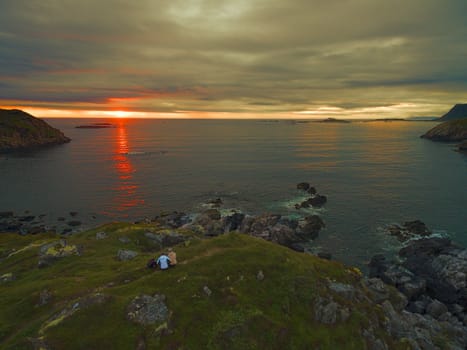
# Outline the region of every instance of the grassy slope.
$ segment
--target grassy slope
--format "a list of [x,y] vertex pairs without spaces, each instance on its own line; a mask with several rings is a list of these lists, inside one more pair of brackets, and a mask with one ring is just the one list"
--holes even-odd
[[[157,227],[125,224],[112,224],[68,238],[68,243],[83,246],[83,255],[62,258],[48,268],[37,269],[39,243],[56,239],[51,236],[23,236],[8,234],[0,234],[0,275],[12,272],[17,280],[0,284],[0,340],[3,349],[31,349],[29,338],[43,337],[52,349],[135,349],[139,339],[144,339],[148,348],[177,349],[284,349],[301,349],[318,347],[322,349],[362,349],[366,347],[360,331],[372,324],[377,328],[376,319],[381,317],[378,307],[368,301],[351,304],[336,294],[333,299],[352,308],[351,317],[344,323],[325,325],[314,321],[314,300],[319,295],[329,297],[331,292],[327,287],[329,279],[352,284],[361,289],[360,274],[336,262],[330,262],[311,256],[294,252],[286,248],[244,235],[230,234],[205,241],[195,237],[176,248],[179,265],[168,271],[153,271],[145,268],[146,261],[159,252],[157,247],[141,234],[147,230],[158,231]],[[132,299],[141,293],[166,295],[166,302],[172,313],[169,323],[169,332],[162,335],[152,327],[143,327],[125,320],[125,309]],[[84,308],[62,321],[45,328],[51,317],[74,303],[78,298],[99,292],[109,297],[105,302]],[[139,254],[134,260],[121,262],[116,259],[116,252],[121,248],[138,250]],[[42,289],[51,289],[54,298],[47,305],[38,306],[39,294]],[[95,232],[104,230],[109,234],[108,238],[96,241]],[[123,236],[129,237],[132,242],[125,245],[117,239]],[[259,270],[264,271],[265,279],[258,282],[256,275]],[[208,298],[202,290],[207,285],[213,292]],[[390,345],[397,346],[385,335],[381,335]],[[17,253],[8,257],[15,249]]]

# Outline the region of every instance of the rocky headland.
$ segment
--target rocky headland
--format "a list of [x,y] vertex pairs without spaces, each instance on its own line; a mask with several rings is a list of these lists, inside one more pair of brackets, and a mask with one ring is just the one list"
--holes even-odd
[[445,122],[431,129],[420,137],[435,141],[448,142],[457,142],[467,140],[467,119],[459,119]]
[[61,131],[50,126],[46,122],[20,110],[13,109],[13,110],[0,109],[0,151],[5,151],[55,145],[66,143],[72,141],[61,132]]

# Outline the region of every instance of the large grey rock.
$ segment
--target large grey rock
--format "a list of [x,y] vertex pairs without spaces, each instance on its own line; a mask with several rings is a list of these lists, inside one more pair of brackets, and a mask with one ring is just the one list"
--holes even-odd
[[435,300],[429,304],[426,308],[426,313],[433,317],[433,318],[437,319],[442,315],[447,312],[448,312],[448,308],[444,304],[437,300]]
[[136,251],[120,249],[117,253],[117,258],[121,261],[126,261],[134,259],[138,254]]
[[152,325],[161,324],[168,321],[169,317],[169,310],[165,302],[165,296],[160,294],[156,294],[153,296],[143,294],[134,298],[128,306],[126,312],[127,319],[134,322],[145,326]]

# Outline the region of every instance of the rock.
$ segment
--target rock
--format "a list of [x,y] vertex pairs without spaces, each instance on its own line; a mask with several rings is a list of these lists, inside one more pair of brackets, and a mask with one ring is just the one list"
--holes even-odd
[[204,211],[202,215],[207,217],[211,220],[220,220],[221,216],[219,210],[215,209],[209,209],[205,211]]
[[318,236],[320,231],[325,225],[323,221],[319,216],[315,215],[307,216],[307,217],[299,222],[297,230],[297,234],[304,240],[309,240],[316,239]]
[[444,304],[437,300],[435,300],[429,304],[426,308],[426,313],[433,317],[433,318],[437,319],[442,315],[447,312],[448,312],[448,308]]
[[380,304],[389,299],[390,294],[389,291],[388,287],[381,279],[377,278],[371,278],[364,280],[364,281],[369,290],[371,299],[378,304]]
[[245,214],[241,213],[235,213],[226,217],[225,216],[223,226],[224,224],[225,230],[226,232],[235,231],[240,229],[243,221],[245,217]]
[[409,303],[407,307],[407,310],[413,313],[415,313],[424,314],[426,310],[426,305],[423,301],[419,300],[417,300],[417,301]]
[[467,118],[462,119],[447,121],[434,127],[421,136],[421,138],[425,138],[433,141],[450,142],[455,142],[462,141],[467,139]]
[[40,292],[39,297],[39,301],[38,305],[41,306],[48,304],[52,298],[52,294],[48,289],[44,289]]
[[68,226],[74,227],[79,226],[81,225],[81,221],[75,220],[71,220],[73,221],[69,221],[68,224],[67,222]]
[[56,145],[70,142],[70,139],[63,135],[63,133],[47,124],[44,120],[36,118],[29,114],[20,110],[14,109],[10,110],[0,109],[0,151],[4,151],[52,145]]
[[153,296],[143,294],[134,298],[127,307],[126,314],[127,319],[131,321],[144,326],[153,325],[158,325],[167,323],[169,316],[169,310],[165,302],[166,299],[164,295],[160,294],[156,294]]
[[399,241],[404,242],[408,241],[410,239],[424,237],[432,234],[428,229],[424,223],[419,220],[412,221],[406,222],[401,227],[397,225],[391,225],[387,227],[389,234],[396,237]]
[[416,235],[422,236],[426,236],[431,235],[431,232],[430,232],[425,224],[419,220],[417,220],[413,221],[405,222],[403,226],[406,229],[410,232]]
[[162,236],[162,243],[163,247],[171,247],[178,244],[182,243],[189,239],[189,237],[182,234],[180,234],[176,232],[170,232],[170,233],[163,235]]
[[81,250],[78,246],[74,245],[69,245],[65,239],[61,239],[61,240],[42,245],[39,250],[39,256],[38,267],[43,268],[49,266],[58,259],[74,255],[81,255]]
[[433,257],[440,254],[444,252],[448,252],[452,248],[450,239],[446,238],[440,238],[434,237],[427,239],[420,239],[412,242],[407,246],[403,248],[399,251],[399,255],[404,258],[411,257]]
[[310,184],[306,182],[300,182],[302,183],[298,183],[297,186],[296,186],[298,190],[301,190],[306,191],[310,188]]
[[426,291],[426,281],[422,279],[415,279],[403,284],[397,288],[409,299],[415,299]]
[[338,294],[349,301],[354,300],[356,293],[356,289],[352,285],[335,282],[330,282],[328,285],[329,289],[335,293]]
[[203,291],[207,297],[210,297],[212,293],[212,292],[208,286],[204,286],[203,289]]
[[122,243],[127,244],[131,242],[131,241],[128,237],[122,236],[124,237],[119,237],[118,240]]
[[331,325],[336,323],[338,318],[339,305],[334,301],[318,297],[314,304],[314,317],[315,321],[319,322],[324,324]]
[[321,251],[317,253],[317,256],[322,259],[328,260],[332,260],[332,254],[330,252],[326,251]]
[[162,239],[162,235],[157,235],[151,232],[145,232],[144,235],[147,238],[151,240],[155,241],[159,243],[161,243]]
[[309,187],[307,191],[310,195],[314,195],[317,194],[317,191],[315,187]]
[[18,221],[25,222],[30,222],[34,220],[35,218],[35,216],[27,215],[29,216],[22,216],[18,218],[20,220]]
[[178,228],[186,224],[190,221],[190,219],[185,213],[181,212],[173,211],[175,212],[167,213],[163,213],[156,217],[153,221],[157,223],[163,227],[176,228]]
[[69,212],[69,215],[72,217],[74,217],[78,215],[78,212],[74,211]]
[[4,283],[14,281],[15,279],[15,277],[13,273],[6,273],[2,275],[0,275],[0,283]]
[[264,275],[262,270],[259,270],[256,276],[256,278],[259,282],[260,281],[264,280]]
[[8,218],[12,218],[14,215],[15,214],[11,211],[2,211],[4,212],[0,212],[0,219]]
[[97,240],[101,240],[107,238],[107,233],[102,231],[101,232],[97,232],[96,234],[96,238]]
[[315,195],[309,199],[307,201],[308,204],[314,207],[322,207],[327,201],[327,196],[317,194]]
[[117,251],[117,258],[121,261],[126,261],[134,259],[138,254],[136,251],[121,249]]
[[218,208],[222,206],[223,202],[221,198],[214,198],[216,199],[211,199],[207,201],[207,204],[210,205],[214,208]]

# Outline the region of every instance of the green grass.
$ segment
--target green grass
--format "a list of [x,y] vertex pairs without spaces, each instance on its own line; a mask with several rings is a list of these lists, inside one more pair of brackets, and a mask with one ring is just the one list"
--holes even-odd
[[[148,348],[175,349],[364,349],[366,345],[360,331],[381,317],[378,308],[368,302],[351,303],[337,295],[333,295],[327,287],[329,279],[361,287],[359,274],[341,264],[298,253],[283,247],[244,235],[231,233],[211,239],[202,239],[190,232],[182,232],[191,238],[188,242],[175,247],[179,264],[174,268],[167,271],[148,270],[145,266],[148,259],[157,255],[162,251],[142,234],[148,231],[164,233],[158,226],[121,224],[115,223],[68,237],[68,243],[82,247],[82,255],[61,258],[50,266],[42,269],[37,268],[39,244],[58,239],[49,235],[23,236],[8,234],[0,234],[0,275],[12,272],[17,280],[0,284],[0,341],[3,349],[32,349],[27,337],[36,338],[42,336],[52,349],[134,349],[143,338]],[[166,302],[171,314],[166,330],[139,326],[127,320],[125,310],[130,301],[138,294],[166,294]],[[314,302],[317,296],[331,297],[338,302],[351,308],[351,316],[347,321],[328,326],[314,321]],[[54,316],[83,298],[96,293],[103,293],[106,297],[105,302],[84,307],[68,317],[47,327]],[[121,262],[116,259],[117,249],[130,249],[138,251],[139,255],[131,261]],[[44,289],[51,290],[53,297],[47,305],[38,306],[39,294]],[[106,239],[96,240],[94,234],[103,230],[109,235]],[[263,271],[265,278],[260,282],[256,277],[259,270]],[[126,236],[132,241],[124,245],[118,238]],[[213,292],[209,297],[203,291],[205,285]],[[8,257],[13,250],[18,251],[26,246],[30,247]],[[393,345],[389,338],[384,340]]]

